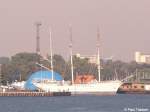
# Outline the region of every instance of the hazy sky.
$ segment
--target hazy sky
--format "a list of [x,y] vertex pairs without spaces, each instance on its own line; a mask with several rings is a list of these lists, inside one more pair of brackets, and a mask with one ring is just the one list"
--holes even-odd
[[100,27],[101,37],[101,53],[102,57],[107,57],[114,56],[115,59],[119,59],[127,61],[133,60],[134,52],[137,51],[141,51],[146,53],[150,53],[150,0],[0,0],[0,56],[11,56],[18,52],[35,52],[35,42],[36,32],[35,21],[41,21],[42,23],[40,34],[41,40],[41,50],[42,54],[46,54],[49,50],[49,33],[48,28],[50,24],[52,27],[53,49],[54,52],[62,55],[65,57],[69,57],[69,51],[68,47],[69,41],[69,35],[68,28],[69,24],[72,24],[73,34],[73,44],[74,48],[73,52],[76,53],[78,52],[85,55],[89,55],[96,54],[96,31],[97,25],[101,26]]

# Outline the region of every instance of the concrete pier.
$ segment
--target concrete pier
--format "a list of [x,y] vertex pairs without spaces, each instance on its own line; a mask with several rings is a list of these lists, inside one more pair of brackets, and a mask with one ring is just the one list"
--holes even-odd
[[21,96],[25,97],[23,96],[32,97],[37,97],[41,96],[45,97],[56,96],[71,96],[71,93],[69,92],[0,92],[0,96],[7,96],[5,97],[12,96]]

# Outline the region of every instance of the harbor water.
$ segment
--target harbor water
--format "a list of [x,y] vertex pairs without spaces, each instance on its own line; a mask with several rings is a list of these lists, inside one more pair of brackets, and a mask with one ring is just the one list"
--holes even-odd
[[138,95],[132,94],[134,95],[124,94],[118,94],[115,96],[67,96],[47,97],[0,97],[0,112],[150,112],[150,95]]

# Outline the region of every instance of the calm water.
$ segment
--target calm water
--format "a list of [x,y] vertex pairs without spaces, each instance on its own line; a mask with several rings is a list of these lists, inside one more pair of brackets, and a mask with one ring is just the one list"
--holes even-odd
[[[150,95],[118,95],[114,96],[83,96],[55,97],[0,97],[0,112],[136,112],[150,112]],[[139,110],[139,109],[143,109],[144,110]]]

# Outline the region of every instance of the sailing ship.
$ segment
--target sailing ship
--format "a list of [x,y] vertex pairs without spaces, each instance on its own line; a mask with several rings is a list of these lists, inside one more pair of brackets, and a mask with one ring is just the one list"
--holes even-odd
[[[96,80],[91,80],[90,82],[86,83],[78,84],[74,83],[74,74],[73,67],[72,50],[72,30],[70,26],[70,46],[69,44],[70,49],[70,53],[71,67],[71,73],[72,79],[71,83],[68,83],[68,81],[55,81],[53,77],[53,68],[52,47],[51,30],[50,33],[50,38],[51,60],[51,68],[52,78],[50,79],[46,79],[38,81],[33,81],[33,84],[39,89],[46,92],[54,92],[67,91],[72,93],[70,94],[93,94],[102,95],[100,94],[106,95],[111,94],[116,94],[117,91],[121,84],[122,84],[121,81],[117,80],[107,81],[101,81],[100,76],[101,78],[100,69],[101,71],[100,62],[100,56],[99,47],[99,43],[98,41],[97,48],[97,59],[98,77],[98,81]],[[99,42],[99,31],[97,35],[98,40]]]

